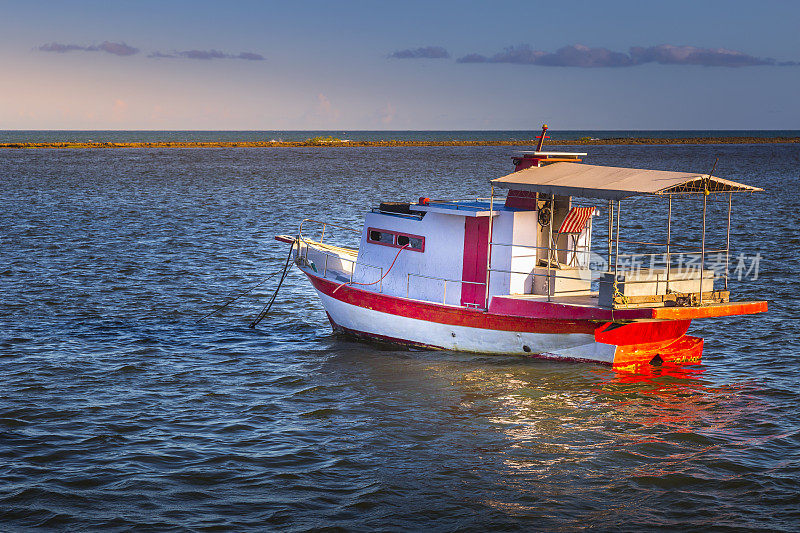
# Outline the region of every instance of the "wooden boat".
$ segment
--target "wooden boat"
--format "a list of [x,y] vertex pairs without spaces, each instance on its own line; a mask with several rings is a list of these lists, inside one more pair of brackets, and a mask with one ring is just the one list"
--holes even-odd
[[[766,301],[731,301],[728,285],[732,193],[755,192],[761,189],[706,174],[598,166],[580,163],[585,154],[542,151],[546,126],[536,150],[514,157],[515,172],[491,181],[489,198],[472,200],[433,200],[421,197],[416,203],[384,203],[368,212],[360,231],[307,218],[296,236],[279,235],[275,239],[291,244],[293,262],[311,280],[334,330],[361,337],[417,347],[497,354],[513,354],[601,363],[619,368],[662,363],[699,363],[704,340],[686,334],[693,319],[766,312]],[[620,241],[620,217],[623,200],[643,196],[663,199],[666,209],[665,242]],[[703,235],[693,269],[675,265],[688,254],[677,251],[672,225],[672,200],[690,195],[702,199]],[[728,201],[727,243],[724,251],[725,271],[707,268],[706,208],[709,197]],[[661,257],[662,266],[628,268],[619,242],[658,246],[658,253],[640,255]],[[607,256],[592,253],[592,222],[605,209],[608,227]],[[333,231],[354,231],[361,239],[358,248],[338,246],[325,241]],[[319,238],[310,238],[309,225],[318,225]],[[579,206],[579,199],[594,205]],[[505,199],[497,192],[507,190]]]

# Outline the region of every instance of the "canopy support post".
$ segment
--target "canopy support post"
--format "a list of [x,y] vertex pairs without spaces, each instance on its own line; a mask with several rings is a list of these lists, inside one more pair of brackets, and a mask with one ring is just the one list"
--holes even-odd
[[729,193],[728,212],[727,226],[726,239],[726,258],[725,281],[725,290],[728,291],[729,264],[730,233],[731,223],[732,199],[732,193],[733,192]]
[[617,286],[618,276],[618,266],[620,226],[621,200],[617,200],[616,229],[616,245],[614,259],[614,275],[612,299],[612,310],[614,306],[614,300],[618,292]]
[[608,268],[610,269],[612,253],[613,227],[614,207],[613,200],[608,200],[608,236],[607,240],[608,248],[608,261],[607,259]]
[[[547,301],[551,302],[551,293],[555,291],[551,287],[551,263],[553,244],[552,240],[553,226],[555,203],[554,199],[555,195],[551,193],[550,208],[550,218],[548,228],[549,228],[547,264],[547,281],[546,285],[547,295]],[[556,262],[558,262],[558,256],[556,251]]]
[[[703,287],[705,264],[705,251],[706,229],[707,201],[709,193],[709,184],[717,164],[719,158],[716,158],[711,170],[707,177],[703,179],[703,206],[702,229],[701,252],[700,281],[698,305],[702,306],[703,300]],[[713,280],[712,282],[712,293],[713,291]]]
[[488,309],[489,303],[489,285],[491,273],[491,261],[493,242],[493,220],[494,216],[493,212],[494,192],[494,188],[493,184],[490,184],[490,204],[488,228],[487,260],[485,290],[484,308]]
[[669,287],[671,264],[670,244],[671,242],[671,225],[672,203],[672,194],[668,194],[668,212],[667,231],[666,254],[666,278],[665,293],[669,295]]
[[702,305],[703,297],[704,266],[705,254],[706,226],[707,200],[708,196],[707,191],[704,191],[703,196],[703,206],[701,250],[700,281],[698,305]]

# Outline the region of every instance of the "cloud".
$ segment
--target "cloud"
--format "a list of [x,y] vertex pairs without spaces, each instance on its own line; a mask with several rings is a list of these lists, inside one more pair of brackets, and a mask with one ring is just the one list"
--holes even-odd
[[83,46],[72,44],[64,44],[53,42],[41,45],[37,49],[40,51],[49,52],[64,53],[74,51],[84,51],[93,52],[100,51],[119,56],[130,56],[138,53],[139,49],[128,45],[122,42],[115,42],[105,41],[98,45]]
[[178,52],[178,56],[190,59],[208,60],[215,59],[225,59],[229,57],[228,55],[220,51],[216,50],[190,50],[186,51]]
[[71,51],[82,50],[86,51],[86,47],[84,47],[72,44],[64,44],[54,42],[50,43],[44,44],[37,48],[39,51],[63,53]]
[[649,63],[704,66],[715,67],[740,67],[765,65],[796,66],[799,62],[789,61],[779,63],[770,58],[760,58],[741,52],[720,48],[712,49],[687,46],[662,45],[650,47],[632,47],[629,53],[616,52],[603,48],[592,48],[579,44],[562,47],[555,52],[547,52],[533,49],[528,45],[521,45],[507,48],[501,52],[489,57],[478,54],[469,54],[456,60],[460,63],[505,63],[557,67],[604,68],[630,67]]
[[260,61],[265,60],[264,56],[256,53],[248,52],[242,52],[235,58],[246,60],[256,61]]
[[591,48],[581,45],[572,45],[563,47],[552,53],[536,50],[527,45],[520,45],[515,47],[508,47],[504,51],[489,57],[476,54],[471,54],[458,59],[458,63],[505,63],[529,65],[579,67],[587,68],[594,67],[614,67],[631,66],[633,62],[630,56],[603,48]]
[[335,121],[339,118],[340,114],[339,110],[333,107],[330,101],[325,94],[319,93],[317,99],[317,105],[316,110],[317,114],[327,119]]
[[387,102],[385,106],[381,108],[378,112],[380,118],[381,124],[388,125],[392,123],[396,115],[396,111],[394,107],[391,102]]
[[111,115],[113,121],[118,122],[124,121],[127,117],[128,104],[124,100],[116,99],[113,104],[112,109]]
[[[65,44],[54,42],[48,43],[38,46],[36,50],[47,52],[64,53],[76,51],[89,52],[103,52],[119,56],[129,56],[137,54],[141,51],[123,42],[104,41],[98,45],[85,46],[73,44]],[[166,52],[156,51],[149,53],[147,58],[180,58],[206,60],[217,59],[238,59],[250,61],[261,61],[265,60],[263,55],[252,52],[242,52],[238,54],[232,54],[214,49],[210,50],[193,50]]]
[[547,66],[560,66],[590,68],[601,67],[624,67],[633,65],[633,60],[627,54],[611,51],[605,48],[591,48],[581,45],[573,45],[560,48],[555,53],[542,55],[538,59],[536,64]]
[[127,56],[137,54],[140,50],[123,43],[118,43],[105,41],[96,47],[91,47],[86,50],[93,51],[103,51],[114,55],[123,56]]
[[227,53],[217,50],[195,50],[179,51],[167,53],[156,51],[148,55],[149,58],[181,58],[201,60],[224,59],[239,59],[253,61],[261,61],[265,60],[263,55],[251,52],[242,52],[236,55]]
[[443,47],[433,46],[412,49],[398,50],[388,55],[389,58],[398,59],[421,59],[419,58],[434,59],[449,58],[450,54]]
[[340,112],[325,94],[321,92],[317,94],[315,102],[301,115],[300,120],[310,129],[322,129],[329,128],[335,125],[341,116]]
[[740,67],[745,66],[772,65],[776,64],[775,60],[770,58],[759,58],[740,52],[722,48],[712,49],[706,49],[686,46],[660,45],[652,47],[632,47],[630,50],[632,59],[638,64],[653,62],[661,64],[682,64],[708,66]]

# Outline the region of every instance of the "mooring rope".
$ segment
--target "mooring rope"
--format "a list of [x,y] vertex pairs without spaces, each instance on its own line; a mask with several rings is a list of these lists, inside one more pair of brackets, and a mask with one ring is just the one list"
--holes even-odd
[[276,271],[265,278],[257,284],[252,287],[229,300],[224,304],[216,308],[212,311],[197,320],[196,322],[200,322],[205,319],[215,314],[229,306],[229,305],[243,296],[251,292],[262,284],[276,276],[281,271]]
[[287,256],[282,275],[277,287],[270,300],[258,314],[254,320],[250,323],[249,328],[253,329],[259,323],[267,316],[273,304],[281,286],[288,273],[288,269],[290,263],[295,242],[298,242],[298,251],[299,249],[299,241],[293,241],[289,248],[289,252]]

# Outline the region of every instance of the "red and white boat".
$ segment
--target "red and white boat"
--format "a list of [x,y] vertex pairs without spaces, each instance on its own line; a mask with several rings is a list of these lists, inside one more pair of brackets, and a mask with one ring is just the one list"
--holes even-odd
[[[302,222],[297,236],[276,236],[277,240],[291,244],[294,263],[312,281],[334,330],[357,336],[411,346],[492,354],[515,354],[601,363],[621,368],[644,364],[697,363],[701,359],[703,340],[686,334],[693,319],[766,312],[766,301],[730,302],[727,271],[730,258],[730,211],[732,194],[762,190],[706,174],[597,166],[580,163],[585,154],[542,151],[546,126],[536,150],[514,157],[515,172],[491,181],[489,198],[468,201],[420,199],[417,203],[384,203],[366,214],[360,235],[358,249],[329,244],[330,234],[348,228],[308,219]],[[664,242],[619,241],[621,201],[640,196],[664,199]],[[702,246],[689,254],[678,250],[672,218],[673,198],[701,197],[703,223]],[[723,250],[706,250],[706,209],[708,198],[728,204],[727,243]],[[602,256],[591,251],[593,219],[605,211],[607,223],[607,249]],[[626,261],[619,243],[658,246],[658,253],[627,255],[648,256],[650,267],[642,268],[644,261]],[[707,268],[711,251],[725,258],[724,270]],[[695,258],[692,268],[686,268],[688,254]],[[318,224],[312,240],[308,226]],[[498,189],[508,190],[506,197],[498,196]]]

